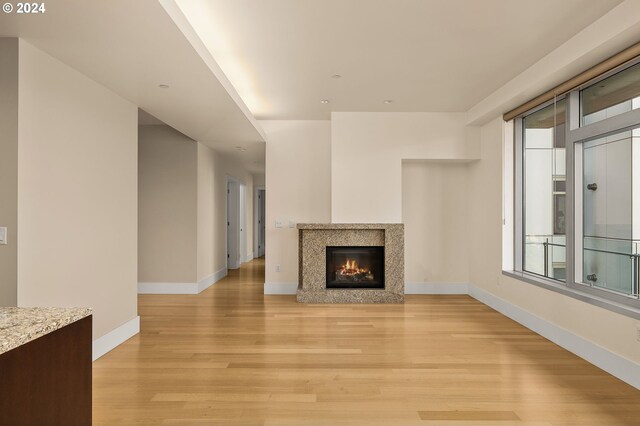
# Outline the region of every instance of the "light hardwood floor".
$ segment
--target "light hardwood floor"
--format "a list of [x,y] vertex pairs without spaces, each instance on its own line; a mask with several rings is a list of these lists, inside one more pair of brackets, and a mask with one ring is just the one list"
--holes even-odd
[[94,424],[199,424],[250,425],[271,424],[464,425],[619,425],[640,425],[640,392],[467,296],[408,296],[405,305],[297,305],[294,296],[263,296],[264,262],[258,258],[199,295],[139,295],[140,333],[94,363]]

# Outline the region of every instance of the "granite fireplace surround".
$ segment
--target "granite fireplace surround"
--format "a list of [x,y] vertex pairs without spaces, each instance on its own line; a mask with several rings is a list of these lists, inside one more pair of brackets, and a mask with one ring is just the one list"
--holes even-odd
[[[299,282],[297,292],[297,301],[305,303],[404,303],[404,224],[298,224],[299,240]],[[384,246],[385,289],[326,289],[326,246]]]

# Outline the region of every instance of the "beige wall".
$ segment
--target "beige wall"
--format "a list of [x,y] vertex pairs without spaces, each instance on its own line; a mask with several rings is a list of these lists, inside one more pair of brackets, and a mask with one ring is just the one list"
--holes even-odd
[[93,338],[98,338],[137,316],[137,107],[62,63],[20,40],[19,71],[19,130],[20,148],[18,158],[18,221],[20,228],[18,251],[18,306],[87,306],[94,309]]
[[466,247],[468,239],[467,218],[468,205],[467,198],[467,186],[468,164],[451,162],[405,161],[402,165],[402,211],[405,228],[405,280],[410,283],[469,283]]
[[253,175],[239,164],[199,142],[197,150],[197,175],[198,179],[197,198],[197,223],[198,227],[197,240],[197,272],[198,280],[202,280],[225,269],[227,265],[226,232],[226,198],[227,178],[231,177],[242,182],[246,187],[246,222],[245,226],[246,246],[245,259],[253,256]]
[[636,340],[636,332],[637,320],[592,305],[506,276],[501,275],[502,243],[502,162],[503,124],[500,117],[482,127],[481,135],[482,151],[482,160],[469,166],[469,204],[474,207],[469,210],[469,234],[468,253],[470,264],[470,277],[473,284],[501,298],[598,345],[640,364],[640,344]]
[[263,173],[259,173],[261,174],[254,174],[253,177],[254,187],[259,186],[264,186],[266,182],[265,174]]
[[231,177],[245,184],[247,213],[245,233],[247,251],[242,255],[245,260],[252,256],[253,238],[253,176],[241,165],[201,143],[196,142],[167,126],[140,126],[140,231],[139,282],[172,283],[184,283],[209,282],[215,274],[218,278],[224,274],[227,266],[226,229],[227,214],[226,207],[226,192],[227,178]]
[[[284,120],[280,121],[260,121],[267,135],[266,158],[266,259],[265,283],[298,283],[297,242],[297,228],[289,228],[289,221],[296,223],[310,222],[329,223],[331,218],[331,133],[331,121]],[[283,228],[275,228],[275,220],[283,221]],[[280,265],[280,272],[276,272],[276,265]]]
[[196,272],[196,246],[197,143],[169,126],[157,125],[139,126],[138,164],[138,282],[175,283],[193,283],[197,281]]
[[211,149],[201,144],[197,144],[197,265],[196,274],[199,279],[205,278],[220,269],[226,267],[226,247],[220,252],[221,247],[216,240],[221,232],[224,232],[226,227],[216,232],[216,224],[220,223],[220,217],[224,220],[226,212],[224,207],[217,205],[216,196],[220,189],[215,181],[215,173],[218,154]]
[[8,227],[8,245],[0,245],[0,306],[17,306],[17,232],[18,172],[18,38],[0,38],[0,163],[0,227]]
[[343,113],[332,113],[331,130],[331,195],[332,221],[336,223],[380,222],[387,223],[398,223],[402,221],[402,160],[466,160],[479,158],[479,134],[477,129],[465,126],[466,117],[464,113]]

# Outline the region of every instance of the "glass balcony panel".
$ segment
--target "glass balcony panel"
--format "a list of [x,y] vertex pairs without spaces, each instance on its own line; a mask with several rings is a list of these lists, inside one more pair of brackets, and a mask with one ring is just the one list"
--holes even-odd
[[580,189],[583,195],[583,267],[582,282],[595,287],[602,288],[627,295],[637,294],[637,260],[634,256],[637,252],[637,245],[634,239],[634,231],[638,226],[634,204],[636,189],[633,184],[635,172],[633,152],[640,148],[636,141],[635,131],[627,131],[583,143],[583,188]]
[[565,100],[563,99],[524,118],[524,198],[524,226],[523,269],[528,272],[564,281],[566,273],[565,245],[564,236],[566,232],[566,193],[565,120]]

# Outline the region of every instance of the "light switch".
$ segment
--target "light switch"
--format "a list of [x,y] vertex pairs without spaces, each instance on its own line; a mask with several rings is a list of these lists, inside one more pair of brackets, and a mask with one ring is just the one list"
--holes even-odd
[[275,223],[275,227],[278,228],[282,228],[283,226],[283,224],[281,220],[276,220]]
[[0,227],[0,245],[6,245],[7,243],[7,227]]

